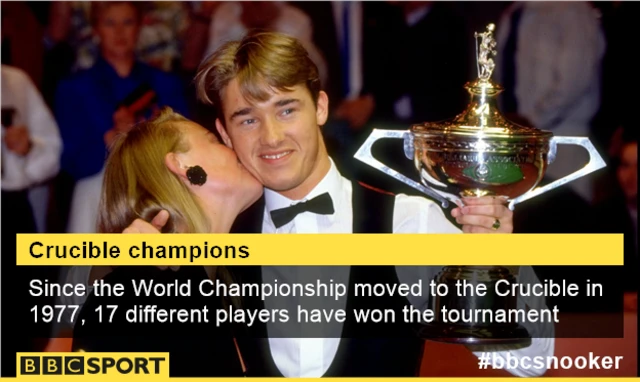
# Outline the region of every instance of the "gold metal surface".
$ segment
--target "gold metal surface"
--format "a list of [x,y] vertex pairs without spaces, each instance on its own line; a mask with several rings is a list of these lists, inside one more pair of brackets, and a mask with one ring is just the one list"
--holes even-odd
[[481,40],[477,55],[478,67],[478,78],[464,86],[470,95],[470,102],[463,112],[452,119],[438,122],[429,122],[413,125],[411,129],[414,141],[414,164],[422,176],[422,180],[447,192],[464,197],[472,196],[503,195],[512,199],[526,193],[539,184],[546,170],[549,145],[552,133],[531,127],[521,126],[506,119],[499,111],[496,97],[504,90],[501,86],[492,82],[491,77],[495,65],[490,55],[496,55],[493,33],[495,26],[491,23],[485,32],[476,34]]
[[[504,89],[490,80],[495,66],[491,56],[496,54],[493,33],[495,26],[491,23],[485,32],[474,35],[481,40],[477,55],[478,67],[478,79],[464,85],[472,98],[465,111],[449,121],[428,122],[412,126],[414,149],[414,164],[420,173],[423,182],[446,192],[465,197],[492,195],[503,195],[513,199],[531,190],[541,181],[546,169],[551,133],[530,127],[521,126],[506,119],[498,110],[496,98]],[[432,309],[437,312],[443,307],[450,309],[469,309],[481,307],[489,309],[513,309],[518,305],[516,296],[502,297],[494,292],[496,281],[504,279],[514,281],[519,268],[499,266],[446,266],[438,275],[435,281],[454,287],[461,279],[474,285],[483,284],[490,293],[485,296],[435,296]],[[471,344],[515,344],[522,345],[530,343],[529,334],[523,326],[478,322],[461,325],[449,325],[438,315],[434,323],[425,326],[421,334],[425,337],[437,341]],[[492,227],[495,231],[500,228],[500,221],[496,219]]]

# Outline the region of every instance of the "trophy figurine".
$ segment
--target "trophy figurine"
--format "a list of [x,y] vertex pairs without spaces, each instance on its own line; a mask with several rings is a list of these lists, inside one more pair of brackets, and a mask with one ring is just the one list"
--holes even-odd
[[[496,42],[493,37],[494,24],[489,24],[483,33],[475,33],[477,53],[478,79],[465,85],[471,99],[465,111],[449,120],[416,124],[407,131],[374,129],[355,155],[357,159],[414,188],[436,200],[446,209],[450,202],[462,207],[462,197],[507,196],[510,210],[519,203],[551,190],[607,166],[587,137],[556,137],[550,132],[516,124],[503,117],[497,107],[496,96],[504,90],[501,86],[492,82],[491,78],[495,65],[491,56],[496,54]],[[452,291],[457,280],[465,280],[470,284],[486,283],[487,296],[466,297],[458,296],[434,297],[432,302],[435,318],[433,323],[425,327],[423,335],[432,340],[468,344],[484,344],[527,343],[531,339],[525,328],[517,324],[508,325],[480,322],[462,325],[445,324],[438,315],[442,306],[453,309],[516,309],[516,296],[504,297],[491,293],[497,280],[506,279],[513,283],[518,267],[494,266],[446,266],[436,278],[436,283],[446,283]],[[562,178],[538,188],[548,166],[554,162],[558,145],[580,145],[589,152],[589,162],[582,168]],[[404,139],[404,156],[413,161],[419,177],[418,182],[390,168],[373,157],[371,149],[374,143],[381,138]]]

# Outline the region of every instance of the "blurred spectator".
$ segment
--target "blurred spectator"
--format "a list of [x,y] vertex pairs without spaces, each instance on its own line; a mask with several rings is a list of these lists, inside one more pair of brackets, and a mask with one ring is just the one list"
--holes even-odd
[[[210,109],[197,102],[192,84],[192,80],[205,51],[209,38],[209,29],[213,12],[222,2],[212,1],[168,2],[164,0],[153,2],[138,2],[143,16],[139,39],[136,48],[136,56],[142,62],[159,69],[177,74],[181,77],[192,117],[204,125],[211,128],[215,119]],[[91,23],[91,7],[94,2],[78,2],[56,1],[51,3],[48,15],[49,19],[45,37],[46,54],[44,96],[52,105],[56,87],[61,79],[77,71],[91,67],[99,57],[99,39],[94,32]],[[59,187],[61,194],[65,188]]]
[[400,32],[397,39],[398,48],[403,54],[396,57],[404,68],[397,75],[403,78],[401,82],[402,97],[394,103],[394,115],[403,122],[414,123],[429,121],[436,121],[452,118],[463,111],[469,99],[469,95],[463,88],[464,84],[470,80],[468,73],[474,59],[468,55],[469,47],[474,37],[466,28],[465,20],[453,10],[452,4],[444,2],[418,1],[400,2],[389,2],[402,8],[406,29]]
[[[16,233],[38,233],[34,212],[46,213],[46,197],[43,208],[34,209],[29,198],[29,193],[40,188],[59,171],[62,146],[57,124],[51,113],[33,82],[24,71],[14,67],[2,65],[1,70],[2,104],[1,157],[0,161],[2,177],[1,185],[2,263],[2,289],[6,296],[1,300],[3,312],[12,312],[3,314],[2,331],[7,333],[20,327],[20,323],[33,318],[29,310],[34,305],[42,306],[53,304],[53,298],[29,298],[28,285],[30,280],[36,278],[53,280],[57,275],[58,267],[16,267]],[[32,341],[35,337],[48,335],[48,323],[39,322],[27,335],[17,336],[3,336],[3,376],[12,375],[15,371],[15,351],[38,351]],[[13,294],[12,298],[5,298],[9,291]]]
[[69,220],[69,232],[95,232],[95,221],[102,179],[102,170],[108,147],[118,134],[128,131],[135,122],[150,115],[161,106],[169,106],[178,112],[188,115],[183,86],[178,78],[141,62],[135,56],[142,19],[141,10],[136,2],[93,2],[91,5],[93,28],[100,41],[100,54],[94,66],[60,82],[55,99],[55,110],[65,147],[62,158],[62,168],[77,180]]
[[[8,70],[12,71],[16,70],[24,72],[30,84],[34,85],[39,98],[43,98],[40,89],[43,65],[42,59],[43,49],[39,42],[42,38],[43,30],[38,18],[40,8],[32,3],[4,2],[2,6],[2,63],[8,65]],[[45,232],[48,208],[49,186],[48,182],[29,187],[28,197],[33,213],[37,232]],[[56,134],[60,135],[56,125]],[[55,165],[59,166],[59,157]],[[24,26],[24,30],[17,25]]]
[[603,11],[607,37],[607,47],[603,65],[603,77],[602,102],[601,109],[594,127],[594,135],[600,147],[607,148],[616,129],[611,127],[626,125],[636,122],[635,115],[635,102],[636,92],[633,86],[629,84],[629,79],[635,77],[637,70],[635,56],[635,48],[630,48],[637,44],[636,28],[637,24],[637,16],[640,12],[640,3],[624,1],[597,2],[601,8],[607,7]]
[[[138,7],[140,11],[140,31],[136,46],[136,55],[140,61],[165,71],[172,71],[181,58],[181,39],[189,24],[189,8],[190,3],[157,1],[155,2],[138,2]],[[64,43],[72,48],[74,58],[72,72],[92,67],[100,56],[99,38],[93,29],[94,23],[91,19],[95,13],[91,9],[97,2],[85,1],[59,1],[52,4],[45,42],[48,48],[52,48],[59,43]]]
[[[582,234],[595,232],[596,222],[592,206],[577,194],[569,185],[566,184],[516,205],[514,217],[514,232],[530,234],[546,234],[550,233],[569,234]],[[532,122],[522,115],[511,113],[505,113],[505,117],[513,123],[523,126],[536,127]],[[557,216],[580,216],[580,218],[570,222],[563,218],[549,219],[548,210],[554,210]],[[537,187],[543,186],[554,180],[546,175]]]
[[595,208],[599,233],[624,233],[624,257],[625,271],[623,282],[627,290],[636,290],[637,286],[638,266],[638,253],[637,238],[638,234],[637,213],[637,160],[638,148],[637,129],[630,127],[624,127],[617,130],[612,143],[613,161],[610,165],[609,170],[615,181],[609,183],[615,185],[609,197],[597,204]]
[[43,76],[43,58],[44,50],[42,44],[42,40],[44,32],[43,27],[38,21],[34,13],[27,2],[2,1],[0,5],[2,17],[2,63],[16,67],[26,72],[28,76],[37,89],[41,88]]
[[[5,212],[17,208],[24,212],[12,216],[12,224],[21,232],[44,232],[44,215],[46,211],[47,196],[45,183],[56,175],[60,168],[60,154],[63,150],[57,123],[35,85],[24,71],[8,65],[2,65],[2,199],[5,204]],[[28,200],[29,192],[36,191],[45,198],[38,200],[37,208]],[[38,213],[38,220],[34,214],[33,209]]]
[[390,118],[393,114],[393,103],[400,95],[399,61],[397,55],[399,51],[395,31],[401,30],[403,26],[402,13],[400,9],[384,2],[338,1],[334,2],[294,2],[296,6],[313,16],[314,41],[327,59],[329,71],[329,81],[326,86],[334,119],[346,122],[347,126],[357,131],[365,126],[373,117]]
[[[565,234],[581,234],[595,232],[595,219],[592,207],[567,184],[566,184],[516,205],[514,217],[514,233],[537,234],[560,233]],[[505,118],[514,123],[522,126],[537,127],[524,116],[514,113],[504,113]],[[570,222],[563,218],[549,219],[548,214],[549,209],[555,211],[557,216],[580,216],[580,219]],[[545,176],[537,187],[543,186],[555,180]]]
[[389,181],[375,173],[369,179],[360,174],[360,165],[352,157],[363,139],[370,133],[372,121],[391,121],[395,120],[393,108],[394,103],[401,95],[402,69],[396,31],[402,30],[404,22],[401,9],[384,2],[339,1],[329,2],[297,2],[291,3],[313,17],[313,40],[327,60],[328,72],[328,83],[324,89],[329,95],[330,118],[322,129],[328,151],[342,173],[346,176],[363,180],[385,189]]
[[244,1],[242,2],[223,2],[215,11],[211,20],[208,45],[203,58],[207,57],[227,41],[238,40],[251,29],[259,29],[272,30],[290,35],[298,39],[305,47],[310,57],[318,68],[322,84],[326,84],[327,78],[327,68],[325,60],[320,52],[313,42],[313,24],[311,18],[301,10],[284,2],[268,1]]
[[191,3],[188,26],[182,40],[182,56],[180,73],[182,77],[183,82],[187,87],[186,93],[190,108],[191,118],[193,120],[210,130],[217,133],[215,127],[216,113],[215,108],[197,101],[195,85],[193,80],[207,48],[210,37],[211,20],[218,7],[225,3],[221,1],[195,1]]
[[[605,48],[604,35],[596,12],[590,4],[585,2],[515,2],[505,13],[497,25],[498,54],[496,60],[497,79],[506,88],[501,98],[503,112],[508,113],[516,112],[528,118],[538,128],[551,131],[557,136],[589,136],[591,122],[599,107],[601,64]],[[547,174],[555,178],[560,178],[577,170],[586,163],[586,151],[579,147],[563,145],[559,147],[557,159],[549,168]],[[584,177],[570,183],[572,187],[588,202],[592,201],[592,177]]]
[[[60,167],[60,155],[63,148],[57,124],[54,118],[34,84],[25,72],[15,67],[2,65],[2,200],[4,205],[3,214],[15,208],[22,212],[9,215],[12,223],[5,226],[3,237],[8,227],[13,227],[19,232],[43,232],[42,226],[38,229],[28,198],[28,191],[41,186],[57,174]],[[47,210],[40,209],[41,213]]]
[[183,54],[182,63],[182,71],[189,73],[189,80],[192,80],[203,57],[210,39],[209,32],[213,16],[220,5],[224,3],[220,1],[203,1],[199,2],[192,2],[193,6],[191,7],[188,26],[183,39],[182,54]]

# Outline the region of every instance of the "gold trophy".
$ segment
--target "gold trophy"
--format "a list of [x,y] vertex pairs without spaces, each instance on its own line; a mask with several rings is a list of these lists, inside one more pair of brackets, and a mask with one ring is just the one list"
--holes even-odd
[[[489,24],[485,32],[475,33],[477,52],[478,78],[464,86],[472,98],[465,111],[450,120],[417,124],[407,131],[374,129],[355,155],[357,159],[395,178],[440,202],[447,209],[450,201],[462,207],[462,197],[507,196],[510,210],[517,204],[607,166],[587,137],[554,137],[551,132],[523,126],[511,122],[502,116],[497,107],[496,96],[504,90],[501,86],[492,82],[491,77],[495,64],[490,55],[495,55],[494,24]],[[495,266],[446,266],[436,278],[436,283],[447,283],[450,290],[455,290],[455,282],[465,280],[470,284],[484,283],[488,295],[481,297],[465,297],[457,296],[435,297],[432,306],[436,317],[434,323],[425,327],[423,334],[431,340],[470,344],[523,344],[531,341],[526,328],[516,324],[507,325],[482,322],[460,325],[445,324],[439,316],[442,305],[451,309],[516,309],[516,296],[503,297],[493,293],[497,280],[505,279],[514,282],[517,267]],[[422,183],[417,182],[390,168],[374,158],[371,151],[373,144],[381,138],[404,139],[404,156],[413,161]],[[541,187],[537,187],[543,178],[547,167],[553,163],[558,145],[580,145],[588,151],[590,158],[586,165],[575,172]],[[494,230],[500,226],[497,220]]]

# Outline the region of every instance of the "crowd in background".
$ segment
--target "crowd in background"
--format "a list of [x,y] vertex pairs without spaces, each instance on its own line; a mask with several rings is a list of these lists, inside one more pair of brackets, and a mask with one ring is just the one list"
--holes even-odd
[[[323,87],[329,95],[332,116],[322,130],[331,153],[342,172],[396,192],[411,192],[383,174],[368,173],[352,161],[353,154],[373,127],[407,129],[414,123],[452,118],[464,109],[469,99],[462,85],[477,76],[473,31],[483,31],[488,22],[496,22],[497,56],[493,79],[506,89],[500,100],[501,111],[513,120],[563,136],[589,136],[609,165],[606,169],[518,206],[515,213],[515,233],[625,233],[625,263],[637,265],[637,121],[633,118],[635,73],[631,68],[636,40],[631,30],[638,5],[628,2],[323,2],[6,2],[2,2],[2,266],[16,265],[8,241],[16,233],[41,232],[94,232],[104,161],[113,138],[165,105],[208,128],[214,127],[215,111],[198,103],[191,83],[200,62],[228,39],[237,39],[252,28],[276,30],[300,38],[319,69]],[[563,177],[586,163],[586,152],[561,149],[547,175],[549,179]],[[414,171],[401,152],[389,151],[380,154],[409,171]]]

